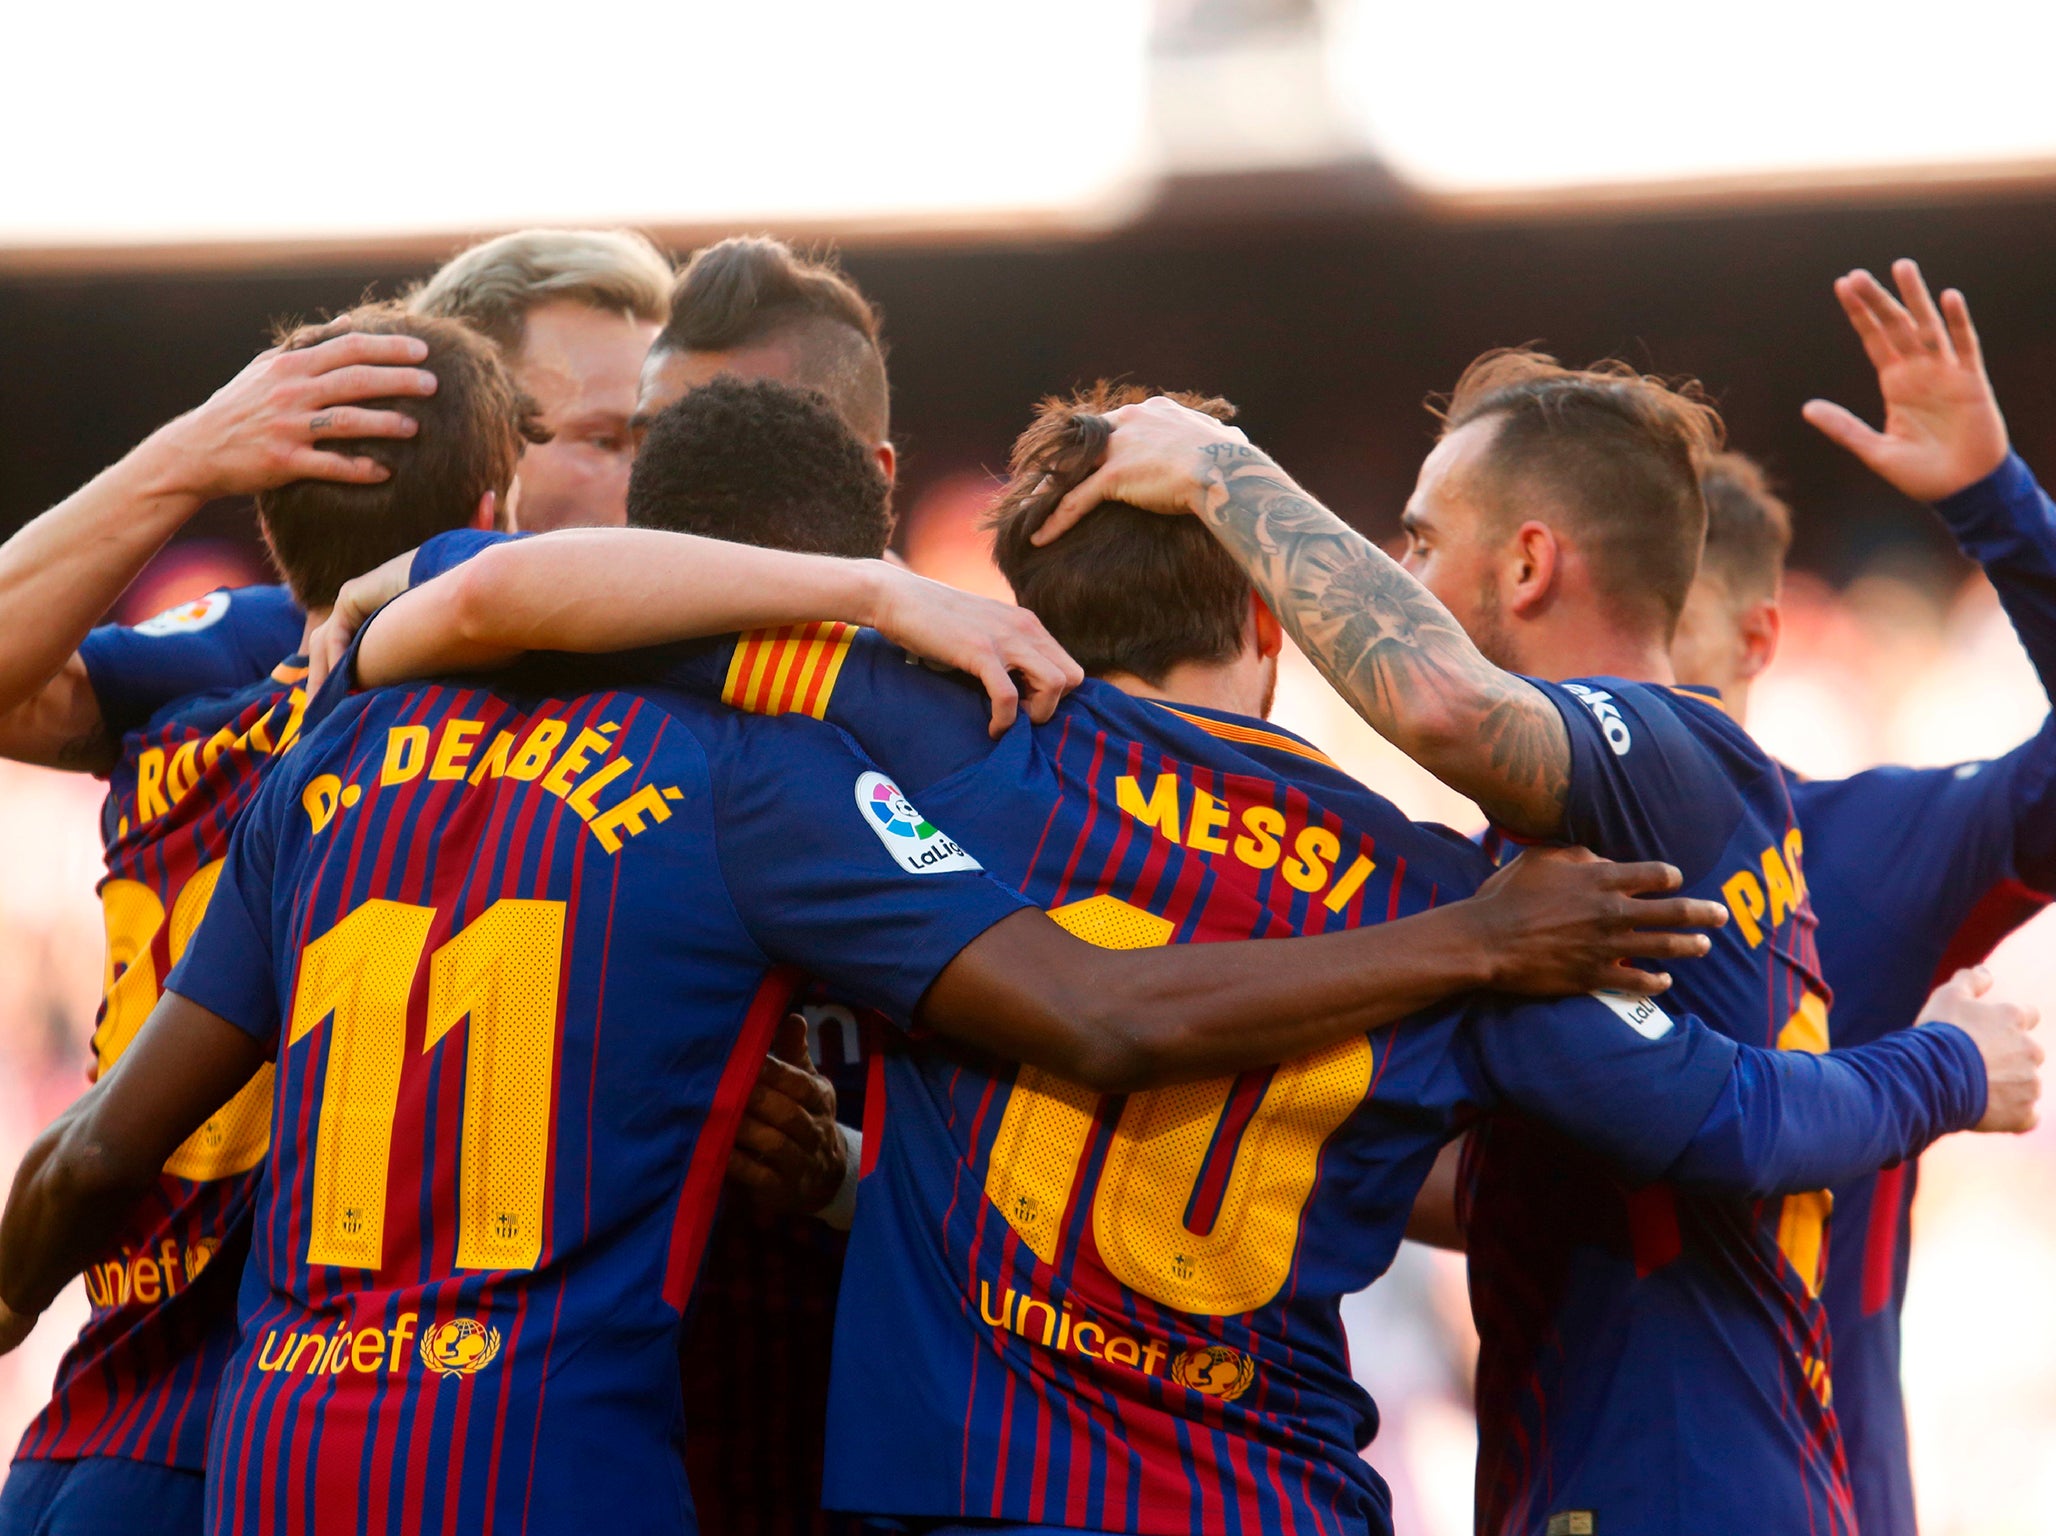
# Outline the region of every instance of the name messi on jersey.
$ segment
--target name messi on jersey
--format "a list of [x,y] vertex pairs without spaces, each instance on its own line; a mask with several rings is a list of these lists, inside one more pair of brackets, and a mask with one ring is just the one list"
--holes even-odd
[[1230,803],[1183,781],[1174,773],[1160,772],[1145,795],[1140,778],[1123,774],[1116,782],[1116,802],[1121,811],[1168,840],[1198,852],[1227,855],[1257,872],[1275,869],[1292,889],[1311,895],[1322,894],[1322,905],[1332,912],[1342,912],[1377,867],[1370,857],[1360,853],[1345,867],[1341,865],[1342,845],[1338,835],[1312,823],[1291,827],[1285,814],[1270,804],[1252,803],[1235,813]]
[[[671,818],[670,803],[685,798],[678,787],[646,784],[604,809],[597,801],[601,792],[635,768],[633,760],[616,753],[613,737],[622,727],[616,721],[583,728],[566,744],[570,721],[543,717],[523,732],[500,730],[487,745],[484,720],[452,718],[433,728],[425,725],[392,726],[387,731],[382,762],[371,787],[378,791],[426,776],[430,781],[460,781],[474,787],[492,778],[531,782],[566,803],[608,853],[615,853],[630,839]],[[364,785],[324,773],[311,780],[302,793],[302,804],[317,835],[364,798]]]

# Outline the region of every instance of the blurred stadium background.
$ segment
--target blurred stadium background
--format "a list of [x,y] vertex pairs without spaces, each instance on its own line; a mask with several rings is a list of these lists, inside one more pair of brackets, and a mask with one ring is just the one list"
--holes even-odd
[[[2056,461],[2056,122],[2042,77],[2056,14],[1993,0],[1846,8],[1732,0],[1714,12],[1596,0],[1546,8],[1489,1],[1458,10],[1349,0],[1077,0],[972,7],[939,0],[599,6],[571,23],[557,6],[416,3],[393,38],[256,2],[13,14],[0,131],[15,145],[0,199],[0,532],[10,531],[234,373],[279,316],[315,314],[406,283],[476,235],[533,222],[635,223],[679,251],[743,228],[831,242],[888,316],[904,554],[920,570],[971,586],[996,584],[974,523],[1034,398],[1104,374],[1228,394],[1252,435],[1374,537],[1390,536],[1433,425],[1420,404],[1486,346],[1537,340],[1573,363],[1608,354],[1708,382],[1738,445],[1769,464],[1799,516],[1783,654],[1755,699],[1757,733],[1790,764],[1817,773],[1988,756],[2027,736],[2045,706],[1990,591],[1932,524],[1799,421],[1809,395],[1875,409],[1868,370],[1828,290],[1834,275],[1908,254],[1970,295],[2018,448],[2047,477]],[[2056,1133],[1948,1144],[1925,1161],[1906,1363],[1923,1525],[1936,1536],[2048,1531],[2056,1514]],[[95,783],[0,764],[0,1168],[80,1089],[101,971]],[[1388,1416],[1371,1456],[1395,1483],[1401,1530],[1432,1536],[1469,1530],[1468,1327],[1459,1265],[1410,1251],[1390,1279],[1349,1306],[1359,1370]],[[1297,662],[1277,713],[1416,813],[1471,826],[1476,814],[1391,755]],[[113,617],[133,621],[219,583],[264,579],[246,506],[211,507],[129,592]],[[79,1299],[0,1366],[0,1446],[41,1402]],[[2047,1009],[2056,1005],[2056,918],[2044,917],[2000,951],[2004,984]]]

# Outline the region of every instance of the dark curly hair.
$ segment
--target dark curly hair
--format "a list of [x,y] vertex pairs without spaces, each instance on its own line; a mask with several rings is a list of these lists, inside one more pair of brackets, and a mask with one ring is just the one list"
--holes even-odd
[[861,558],[883,555],[891,533],[888,483],[874,456],[856,438],[824,395],[774,382],[723,376],[682,396],[653,419],[631,474],[626,514],[631,525],[706,536],[771,548]]
[[1240,568],[1197,518],[1158,516],[1119,501],[1103,503],[1061,538],[1039,549],[1030,540],[1064,495],[1098,463],[1111,431],[1105,412],[1161,394],[1222,421],[1232,419],[1236,409],[1224,399],[1101,382],[1068,398],[1050,397],[1039,403],[1036,419],[1013,445],[1010,479],[988,517],[995,534],[994,558],[1022,605],[1035,614],[1089,675],[1124,672],[1157,687],[1180,662],[1224,662],[1240,652],[1250,614],[1251,586]]

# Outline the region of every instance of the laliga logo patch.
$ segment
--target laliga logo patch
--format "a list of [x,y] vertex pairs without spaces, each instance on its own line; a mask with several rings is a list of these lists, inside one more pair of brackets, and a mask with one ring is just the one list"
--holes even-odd
[[202,598],[169,609],[135,626],[135,633],[153,638],[202,631],[216,623],[229,609],[231,597],[227,591],[215,591]]
[[971,855],[924,818],[889,779],[874,770],[860,775],[855,786],[855,799],[860,812],[897,864],[908,873],[982,870],[982,866]]
[[474,1375],[494,1360],[500,1348],[501,1336],[498,1329],[483,1325],[474,1319],[452,1319],[438,1324],[421,1334],[418,1341],[419,1355],[428,1370],[444,1379]]
[[1215,1346],[1182,1352],[1173,1359],[1170,1372],[1171,1379],[1192,1390],[1226,1401],[1234,1401],[1243,1395],[1254,1382],[1255,1362],[1250,1355],[1226,1346]]
[[1629,993],[1607,990],[1591,993],[1593,997],[1610,1009],[1641,1036],[1652,1041],[1663,1038],[1673,1029],[1674,1021],[1658,1007],[1652,999]]

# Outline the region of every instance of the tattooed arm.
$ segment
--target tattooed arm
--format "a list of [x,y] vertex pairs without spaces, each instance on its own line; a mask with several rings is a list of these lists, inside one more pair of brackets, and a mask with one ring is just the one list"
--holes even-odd
[[1394,561],[1310,497],[1238,430],[1161,397],[1109,413],[1115,429],[1101,467],[1068,491],[1035,538],[1047,544],[1101,501],[1116,500],[1157,512],[1196,514],[1237,561],[1294,639],[1356,711],[1376,730],[1447,784],[1475,800],[1498,825],[1518,834],[1545,838],[1561,831],[1569,788],[1570,744],[1562,718],[1544,693],[1486,660],[1446,608]]

